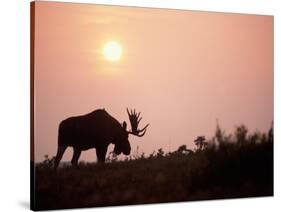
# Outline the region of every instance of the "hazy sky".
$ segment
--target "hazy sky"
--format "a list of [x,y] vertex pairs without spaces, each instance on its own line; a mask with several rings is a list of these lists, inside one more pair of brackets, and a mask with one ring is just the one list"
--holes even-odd
[[[133,153],[138,145],[140,152],[150,153],[160,147],[167,151],[173,151],[182,143],[193,149],[193,140],[199,135],[205,135],[208,139],[214,134],[217,118],[225,132],[232,132],[235,126],[243,123],[252,131],[256,129],[263,131],[268,130],[273,119],[273,16],[264,16],[155,9],[128,7],[102,6],[83,4],[36,2],[35,17],[35,161],[41,161],[46,153],[51,156],[56,155],[58,127],[60,121],[68,117],[85,114],[99,108],[104,108],[114,117],[121,122],[128,121],[126,107],[135,108],[142,113],[143,119],[140,126],[150,123],[147,133],[142,139],[129,135]],[[123,54],[120,61],[112,62],[105,60],[102,51],[104,44],[114,39],[122,46]],[[96,161],[95,149],[82,153],[80,160]],[[62,160],[69,160],[73,153],[69,147]]]

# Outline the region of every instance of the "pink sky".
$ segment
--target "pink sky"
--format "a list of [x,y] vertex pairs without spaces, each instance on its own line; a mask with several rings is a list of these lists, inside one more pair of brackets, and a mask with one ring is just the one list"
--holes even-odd
[[[143,119],[141,125],[150,123],[147,134],[141,138],[130,136],[133,153],[139,145],[139,152],[149,153],[162,147],[166,151],[173,151],[180,145],[184,144],[193,149],[193,141],[198,135],[213,136],[217,118],[225,132],[232,132],[235,126],[243,123],[252,131],[258,129],[262,131],[268,130],[273,119],[273,16],[266,16],[156,9],[129,7],[103,6],[83,4],[36,2],[35,17],[35,161],[41,161],[46,153],[51,156],[56,155],[58,126],[61,120],[71,116],[86,114],[98,108],[104,108],[120,122],[127,121],[126,107],[135,108],[142,113]],[[113,63],[105,60],[101,51],[105,43],[111,40],[119,41],[124,51],[120,61]],[[95,149],[81,153],[80,160],[96,161]],[[62,160],[70,160],[73,151],[69,147]]]

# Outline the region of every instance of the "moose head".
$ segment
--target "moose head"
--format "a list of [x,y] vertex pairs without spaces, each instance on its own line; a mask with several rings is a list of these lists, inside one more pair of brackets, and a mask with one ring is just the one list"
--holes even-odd
[[135,136],[141,137],[145,135],[147,128],[150,125],[148,124],[144,127],[142,129],[138,129],[139,124],[142,119],[142,117],[140,117],[141,112],[137,113],[134,108],[134,110],[129,110],[127,107],[127,112],[131,126],[131,130],[129,132],[127,129],[127,123],[124,121],[122,125],[123,130],[120,133],[117,137],[115,141],[115,146],[113,152],[117,155],[121,154],[122,153],[129,156],[131,148],[128,138],[130,133],[131,134]]

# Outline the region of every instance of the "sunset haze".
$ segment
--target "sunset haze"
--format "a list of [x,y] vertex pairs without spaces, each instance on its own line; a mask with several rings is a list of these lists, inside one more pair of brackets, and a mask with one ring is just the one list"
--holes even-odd
[[[86,114],[98,109],[104,109],[121,123],[126,120],[130,129],[126,108],[134,108],[142,114],[141,127],[150,124],[144,137],[140,138],[130,135],[129,139],[132,147],[132,154],[145,152],[146,156],[161,147],[165,152],[174,150],[184,143],[191,149],[195,148],[193,141],[198,136],[205,136],[209,140],[214,134],[217,121],[226,132],[232,132],[235,126],[245,124],[251,132],[256,130],[267,131],[270,127],[273,120],[273,17],[271,16],[159,9],[82,4],[46,2],[35,2],[34,92],[34,132],[35,162],[43,161],[44,155],[55,156],[57,149],[59,123],[68,117]],[[120,54],[117,60],[107,60],[104,54],[104,46],[112,40],[119,45]],[[95,148],[82,153],[80,160],[96,161]],[[68,148],[62,160],[70,161],[72,154],[72,150]]]

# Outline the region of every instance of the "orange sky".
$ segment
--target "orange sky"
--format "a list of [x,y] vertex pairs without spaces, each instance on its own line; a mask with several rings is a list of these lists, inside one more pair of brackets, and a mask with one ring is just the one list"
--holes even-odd
[[[135,108],[143,113],[142,125],[150,123],[147,133],[143,138],[130,137],[133,153],[138,145],[140,152],[150,153],[161,147],[166,151],[172,151],[182,144],[186,144],[193,149],[193,140],[199,135],[204,135],[208,138],[214,134],[217,118],[226,132],[232,132],[235,126],[244,123],[251,130],[259,129],[263,131],[268,129],[273,119],[273,16],[264,16],[155,9],[128,7],[102,6],[87,4],[36,2],[35,15],[35,161],[41,161],[46,153],[51,156],[56,154],[58,125],[60,121],[70,116],[85,114],[99,108],[104,108],[120,122],[127,121],[126,107]],[[105,60],[101,51],[105,43],[111,40],[116,40],[122,45],[123,53],[121,60],[113,63]],[[80,160],[96,161],[95,149],[82,153]],[[72,150],[68,148],[63,160],[71,159]]]

